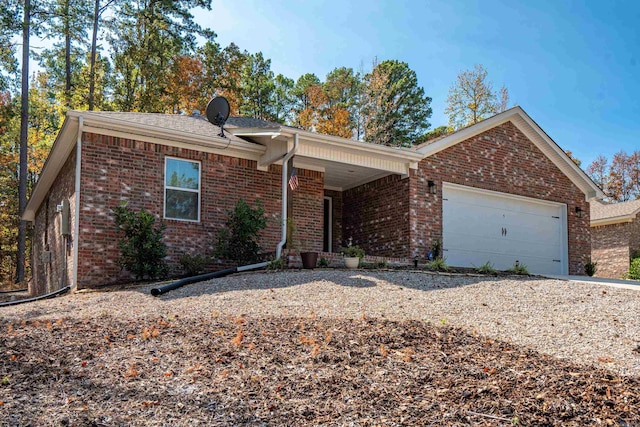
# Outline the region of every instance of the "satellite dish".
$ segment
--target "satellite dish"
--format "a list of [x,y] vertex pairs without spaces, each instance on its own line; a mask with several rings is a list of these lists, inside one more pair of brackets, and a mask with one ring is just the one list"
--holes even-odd
[[219,135],[223,137],[225,136],[223,127],[225,123],[228,118],[230,112],[230,108],[229,103],[225,97],[218,96],[211,99],[207,105],[206,110],[206,116],[209,122],[221,128],[221,132]]

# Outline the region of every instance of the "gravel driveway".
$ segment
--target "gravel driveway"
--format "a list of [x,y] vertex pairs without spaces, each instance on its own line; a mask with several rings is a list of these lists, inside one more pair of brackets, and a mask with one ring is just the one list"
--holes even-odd
[[60,317],[80,318],[105,314],[147,318],[160,315],[198,316],[242,316],[256,319],[267,316],[287,316],[349,318],[371,317],[394,320],[412,319],[463,327],[472,333],[527,346],[542,353],[608,368],[624,375],[640,376],[640,292],[597,285],[533,278],[496,278],[434,275],[420,272],[317,270],[302,271],[247,273],[190,285],[157,298],[149,296],[149,286],[113,292],[82,293],[46,301],[1,309],[0,314],[9,320],[14,319]]

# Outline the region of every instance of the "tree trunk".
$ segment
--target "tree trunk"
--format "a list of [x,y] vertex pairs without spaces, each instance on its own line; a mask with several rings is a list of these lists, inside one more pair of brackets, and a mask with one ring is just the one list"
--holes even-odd
[[98,25],[100,12],[100,8],[99,6],[100,0],[95,0],[95,4],[93,22],[93,29],[91,49],[90,66],[89,98],[88,101],[88,110],[91,111],[94,109],[94,102],[95,80],[95,69],[97,45],[97,39]]
[[25,281],[26,236],[26,222],[21,218],[26,206],[27,200],[27,185],[28,159],[27,155],[28,143],[28,123],[29,101],[28,93],[29,89],[29,60],[30,12],[31,14],[30,0],[24,0],[23,33],[23,42],[21,94],[21,117],[20,140],[20,155],[18,196],[19,207],[18,211],[20,216],[18,230],[17,255],[16,278],[17,283]]
[[70,109],[71,103],[71,54],[70,15],[70,0],[65,0],[64,21],[65,43],[65,94],[64,92],[65,100],[65,106]]

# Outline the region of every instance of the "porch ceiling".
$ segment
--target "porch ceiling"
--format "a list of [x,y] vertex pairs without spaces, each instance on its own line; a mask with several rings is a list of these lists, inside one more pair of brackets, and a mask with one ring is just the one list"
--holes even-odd
[[325,183],[325,188],[334,190],[343,191],[394,173],[386,170],[382,170],[369,167],[311,158],[297,155],[294,159],[294,165],[297,167],[324,171]]
[[[308,132],[302,132],[299,139],[300,143],[294,158],[294,165],[299,168],[324,172],[325,180],[325,188],[341,191],[355,187],[391,174],[407,176],[411,167],[415,168],[422,156],[415,152],[355,141]],[[276,132],[261,130],[244,130],[232,129],[233,132],[244,136],[256,143],[265,146],[266,150],[258,162],[258,168],[264,168],[273,163],[280,164],[285,153],[292,148],[292,136],[284,132]]]

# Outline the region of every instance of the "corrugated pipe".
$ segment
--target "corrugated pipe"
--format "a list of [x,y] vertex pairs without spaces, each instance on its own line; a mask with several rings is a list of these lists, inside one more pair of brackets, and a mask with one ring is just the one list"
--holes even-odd
[[69,286],[65,286],[65,287],[56,291],[43,295],[35,297],[19,300],[0,303],[0,307],[16,305],[24,303],[33,302],[41,300],[55,297],[63,294],[67,292],[71,289]]
[[236,267],[235,267],[201,275],[180,279],[166,285],[154,288],[151,289],[151,295],[155,296],[159,296],[172,290],[174,290],[186,285],[216,278],[220,278],[234,273],[266,267],[269,264],[266,262],[260,263]]

